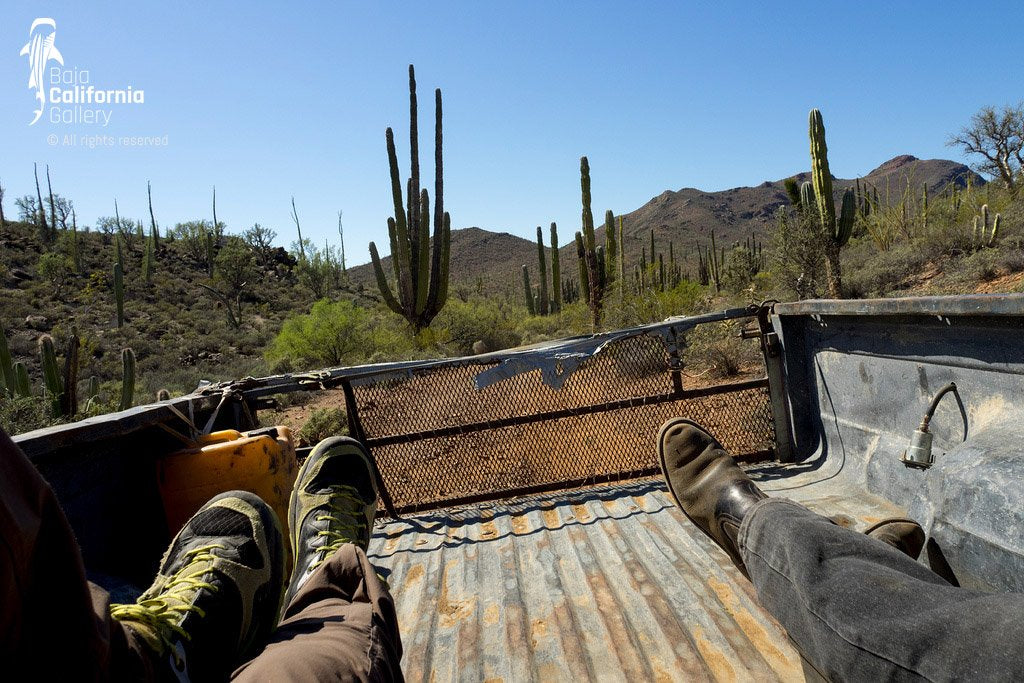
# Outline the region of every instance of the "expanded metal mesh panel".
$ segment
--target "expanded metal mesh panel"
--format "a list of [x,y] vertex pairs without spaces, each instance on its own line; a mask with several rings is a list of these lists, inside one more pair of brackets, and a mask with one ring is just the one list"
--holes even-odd
[[709,428],[733,454],[752,454],[770,449],[774,437],[766,381],[756,378],[715,387],[682,373],[659,335],[643,335],[616,341],[567,376],[561,389],[543,384],[540,369],[519,374],[478,390],[473,379],[490,365],[470,363],[419,369],[355,382],[352,388],[363,434],[375,456],[385,486],[398,511],[439,507],[457,502],[498,497],[512,492],[619,479],[651,472],[656,467],[655,440],[659,425],[673,416],[686,416]]

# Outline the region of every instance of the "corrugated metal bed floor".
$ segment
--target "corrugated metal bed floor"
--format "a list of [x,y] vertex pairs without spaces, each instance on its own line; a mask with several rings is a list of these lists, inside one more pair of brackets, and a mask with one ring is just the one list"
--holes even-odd
[[389,581],[396,599],[404,647],[403,667],[409,680],[523,681],[528,680],[803,680],[801,660],[780,626],[758,605],[751,585],[675,507],[657,478],[622,484],[519,499],[458,510],[439,511],[377,525],[368,556]]

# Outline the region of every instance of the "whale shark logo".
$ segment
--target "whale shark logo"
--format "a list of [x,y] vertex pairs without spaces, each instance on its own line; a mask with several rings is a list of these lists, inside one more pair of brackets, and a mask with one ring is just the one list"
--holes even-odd
[[35,117],[29,125],[34,125],[41,117],[46,100],[44,93],[44,72],[49,61],[52,60],[64,66],[63,56],[55,45],[56,23],[52,18],[37,18],[33,22],[29,31],[29,41],[20,51],[19,56],[28,56],[30,70],[28,84],[28,88],[36,90],[36,98],[39,102],[39,109],[35,110]]

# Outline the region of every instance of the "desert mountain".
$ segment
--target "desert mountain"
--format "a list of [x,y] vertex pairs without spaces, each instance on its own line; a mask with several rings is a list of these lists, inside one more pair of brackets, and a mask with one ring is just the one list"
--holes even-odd
[[[739,187],[712,193],[687,187],[676,191],[666,190],[639,208],[622,215],[627,269],[639,262],[640,250],[649,248],[650,230],[654,229],[656,250],[667,254],[670,240],[678,258],[690,258],[698,244],[708,244],[713,230],[718,245],[727,246],[750,237],[767,244],[777,210],[789,202],[783,183],[785,179],[763,182],[755,187]],[[536,282],[536,243],[507,233],[495,233],[476,227],[452,231],[451,248],[451,284],[471,289],[481,285],[489,292],[518,292],[521,265],[527,263]],[[931,194],[941,193],[950,185],[983,184],[984,180],[963,164],[942,159],[924,160],[902,154],[885,162],[860,179],[861,185],[877,192],[882,203],[898,201],[907,188],[917,197],[926,185]],[[573,235],[580,227],[559,225],[563,277],[575,275],[576,259]],[[372,266],[365,264],[351,269],[350,273],[355,281],[374,288]],[[835,178],[834,183],[837,201],[844,190],[855,185],[855,180]],[[596,197],[593,209],[596,223],[602,223],[605,209]],[[808,171],[794,175],[799,182],[811,179]],[[391,273],[391,259],[384,258],[385,272]],[[598,241],[603,244],[604,228],[598,227]],[[548,237],[547,222],[542,221],[546,243]]]

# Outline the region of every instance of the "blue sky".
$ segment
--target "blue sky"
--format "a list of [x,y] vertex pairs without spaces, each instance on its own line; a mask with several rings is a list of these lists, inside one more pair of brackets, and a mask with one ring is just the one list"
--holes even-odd
[[[50,164],[56,191],[73,198],[82,224],[112,213],[115,196],[124,216],[144,217],[146,180],[152,180],[157,219],[163,225],[210,215],[210,187],[217,185],[219,217],[236,233],[258,221],[277,230],[281,244],[296,239],[288,211],[294,194],[306,236],[336,243],[336,212],[343,208],[349,264],[364,262],[370,239],[387,246],[386,219],[392,213],[383,130],[395,127],[403,176],[408,172],[407,64],[415,63],[420,96],[421,164],[432,189],[432,90],[442,87],[445,113],[445,202],[456,228],[474,225],[532,238],[536,226],[558,221],[564,241],[580,226],[578,158],[587,154],[592,166],[594,213],[631,211],[666,189],[689,187],[713,190],[777,179],[807,168],[806,116],[812,106],[824,111],[833,173],[841,177],[860,176],[896,154],[961,159],[944,141],[985,104],[1000,106],[1024,98],[1018,50],[1024,3],[798,2],[782,3],[348,3],[161,3],[5,2],[0,14],[0,176],[8,192],[5,210],[14,213],[13,197],[32,192],[31,163]],[[53,17],[65,69],[87,70],[93,87],[144,89],[144,104],[115,106],[108,126],[30,121],[37,104],[28,85],[28,59],[18,54],[36,17]],[[168,137],[166,147],[82,146],[87,135]],[[65,135],[78,135],[77,145],[64,145]]]

